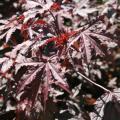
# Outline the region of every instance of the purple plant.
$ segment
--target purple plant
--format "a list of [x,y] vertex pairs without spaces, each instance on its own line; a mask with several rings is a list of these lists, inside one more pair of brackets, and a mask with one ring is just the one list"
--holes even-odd
[[[10,48],[9,52],[5,52],[2,58],[0,58],[0,64],[1,66],[0,70],[1,80],[6,80],[7,91],[7,95],[13,97],[16,103],[12,110],[16,110],[16,116],[15,120],[48,120],[47,115],[48,103],[52,100],[51,104],[54,104],[60,100],[57,97],[65,93],[69,94],[69,104],[71,99],[76,101],[76,95],[72,90],[69,85],[69,81],[66,77],[66,74],[75,74],[79,76],[98,87],[106,91],[111,93],[111,91],[98,84],[91,80],[86,72],[89,65],[94,66],[96,65],[92,63],[98,58],[102,58],[110,54],[111,48],[117,47],[117,35],[118,23],[120,7],[115,0],[106,2],[100,6],[94,3],[94,5],[87,0],[82,0],[78,2],[74,0],[60,0],[56,1],[52,0],[19,0],[19,4],[22,8],[24,12],[19,15],[15,15],[10,18],[5,20],[1,19],[0,22],[1,23],[0,30],[0,37],[1,41],[4,41],[0,49],[3,50],[7,47]],[[3,89],[5,85],[1,85],[1,89]],[[20,37],[18,39],[18,33]],[[6,96],[3,97],[6,99]]]

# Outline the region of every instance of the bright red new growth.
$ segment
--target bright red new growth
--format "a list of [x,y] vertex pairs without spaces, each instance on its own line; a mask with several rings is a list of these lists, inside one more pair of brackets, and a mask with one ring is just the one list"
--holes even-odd
[[54,3],[53,4],[50,9],[50,10],[57,11],[61,9],[61,7],[59,3],[56,2]]
[[22,21],[26,18],[25,17],[24,15],[20,15],[17,19],[19,20],[17,21]]
[[33,23],[33,26],[35,24],[39,25],[43,25],[46,24],[46,21],[45,21],[41,19],[38,20]]
[[22,32],[28,29],[29,26],[27,24],[23,24],[21,28],[21,32]]
[[67,33],[63,33],[56,37],[54,37],[47,39],[47,40],[44,45],[46,45],[51,42],[56,42],[56,44],[57,46],[64,45],[70,37],[72,37],[78,33],[78,31],[74,31]]

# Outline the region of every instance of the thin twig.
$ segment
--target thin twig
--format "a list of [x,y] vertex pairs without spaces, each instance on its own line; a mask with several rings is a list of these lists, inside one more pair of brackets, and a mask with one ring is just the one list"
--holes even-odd
[[111,91],[104,87],[94,82],[90,79],[81,73],[79,72],[77,72],[77,73],[88,81],[98,87],[102,89],[107,92],[111,93]]
[[112,93],[111,91],[104,87],[96,83],[81,73],[77,71],[75,67],[74,68],[74,63],[71,55],[70,54],[69,52],[70,57],[72,61],[73,68],[76,73],[81,76],[86,80],[96,86],[102,89],[107,92]]
[[59,27],[57,21],[57,20],[53,14],[50,10],[48,10],[51,16],[53,17],[55,24],[56,29],[55,30],[58,36],[59,34],[60,36],[61,31],[60,33]]
[[89,28],[97,22],[101,20],[104,16],[103,15],[99,16],[95,19],[91,20],[88,20],[90,21],[80,26],[79,27],[79,28],[83,27],[87,25],[90,25],[85,29],[88,29]]

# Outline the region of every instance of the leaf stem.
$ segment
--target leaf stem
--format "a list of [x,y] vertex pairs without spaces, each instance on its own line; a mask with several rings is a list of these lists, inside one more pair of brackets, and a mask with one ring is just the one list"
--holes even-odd
[[107,92],[111,93],[111,91],[104,87],[94,82],[90,79],[81,73],[79,72],[77,72],[78,74],[87,80],[87,81],[100,88]]
[[48,11],[53,18],[54,19],[55,27],[56,27],[55,31],[57,35],[60,35],[61,31],[60,33],[59,27],[57,21],[57,20],[53,14],[49,9]]
[[89,82],[98,87],[109,93],[112,93],[110,90],[96,83],[89,78],[82,74],[83,73],[78,72],[74,66],[74,62],[70,53],[69,51],[69,55],[72,61],[72,65],[74,70],[77,74],[81,76]]
[[85,29],[85,30],[88,29],[97,22],[101,20],[101,22],[103,18],[104,20],[104,15],[102,15],[98,16],[96,19],[90,20],[88,21],[90,22],[87,22],[84,24],[80,26],[79,27],[79,28],[83,27],[87,25],[90,25],[86,28]]

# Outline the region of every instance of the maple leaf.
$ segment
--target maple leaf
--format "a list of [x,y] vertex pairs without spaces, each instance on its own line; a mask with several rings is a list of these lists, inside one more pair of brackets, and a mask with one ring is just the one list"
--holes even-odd
[[99,97],[95,103],[95,110],[97,111],[90,113],[90,115],[91,119],[94,120],[102,120],[103,118],[104,112],[104,108],[106,104],[110,101],[114,101],[114,99],[118,100],[119,102],[120,98],[119,89],[120,91],[119,87],[118,89],[114,89],[113,92],[114,93],[106,93],[100,97]]
[[[19,23],[20,19],[21,19],[23,18],[18,19],[20,18],[17,19],[16,15],[14,16],[13,16],[9,19],[4,21],[4,22],[1,21],[2,24],[0,32],[0,39],[4,39],[2,38],[6,37],[6,42],[8,42],[10,40],[11,36],[16,30],[21,28],[21,23]],[[5,30],[7,31],[3,33],[3,30]],[[20,15],[20,17],[21,17],[21,16]],[[19,20],[19,21],[18,22],[18,20]]]
[[88,29],[89,30],[82,31],[84,32],[79,33],[79,35],[76,35],[78,36],[72,38],[71,40],[70,38],[68,45],[68,50],[71,46],[72,47],[74,48],[75,46],[75,42],[80,44],[77,45],[77,49],[80,53],[81,52],[83,59],[88,63],[90,63],[91,59],[93,55],[93,53],[94,51],[96,55],[104,56],[103,55],[105,54],[104,51],[103,52],[101,48],[102,44],[104,44],[108,45],[108,43],[112,43],[112,39],[100,34],[92,32]]
[[[34,104],[38,98],[39,95],[42,95],[43,97],[43,101],[41,101],[45,107],[45,105],[47,100],[48,100],[49,94],[51,89],[50,89],[53,84],[54,84],[60,88],[58,89],[62,89],[70,93],[71,94],[67,83],[64,79],[64,77],[62,73],[61,75],[59,68],[60,70],[59,63],[58,64],[56,60],[58,59],[55,57],[50,57],[52,58],[44,61],[48,61],[46,62],[36,62],[32,61],[28,62],[18,63],[15,65],[16,73],[15,77],[18,82],[17,96],[19,96],[20,93],[20,101],[25,99],[28,98],[31,102],[32,105],[34,105]],[[20,79],[16,76],[19,74],[19,69],[20,71],[23,67],[26,68],[26,71],[23,76],[22,75]]]

